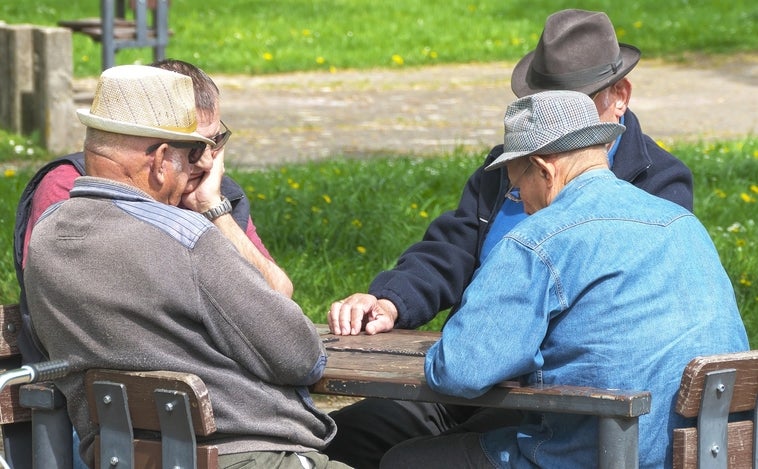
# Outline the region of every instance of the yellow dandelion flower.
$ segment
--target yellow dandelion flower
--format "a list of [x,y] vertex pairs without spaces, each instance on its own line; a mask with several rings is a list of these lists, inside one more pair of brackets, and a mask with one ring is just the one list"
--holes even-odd
[[438,53],[436,51],[432,51],[429,53],[429,57],[433,59],[437,59],[438,57]]
[[740,197],[745,203],[754,203],[756,202],[756,198],[746,193],[742,193],[741,192]]
[[415,203],[412,203],[411,205],[411,209],[416,210],[418,207],[419,206]]
[[742,247],[746,246],[747,243],[745,239],[740,239],[742,238],[735,240],[735,245],[738,247]]
[[87,55],[83,55],[81,58],[82,61],[84,62],[88,62],[90,61],[90,57]]
[[404,60],[403,57],[397,54],[393,54],[391,60],[392,58],[393,63],[397,65],[402,65],[404,64]]
[[357,252],[362,255],[364,255],[367,251],[367,250],[364,246],[360,245],[359,244],[356,248]]
[[748,287],[752,285],[752,281],[747,277],[747,274],[743,273],[740,278],[739,282],[741,285],[748,286]]
[[625,29],[621,28],[620,28],[615,32],[618,34],[616,34],[618,38],[622,38],[626,36],[627,32]]
[[255,196],[260,200],[265,200],[266,198],[265,194],[260,193]]
[[303,29],[305,30],[302,30],[302,35],[305,36],[310,36],[312,34],[311,30],[307,29]]
[[641,29],[643,24],[642,21],[638,21],[640,20],[633,22],[633,27],[636,29]]
[[6,178],[13,177],[16,175],[16,170],[12,168],[8,168],[4,170],[4,175]]
[[332,203],[332,200],[329,195],[325,194],[323,194],[322,197],[325,203],[330,204]]
[[357,219],[353,219],[351,222],[351,224],[355,227],[360,229],[363,226],[361,221]]
[[274,55],[269,52],[265,52],[264,54],[263,52],[262,58],[267,61],[272,61],[274,57],[272,56]]
[[337,68],[335,66],[331,65],[329,68],[329,72],[333,74],[335,74],[337,72]]
[[758,150],[755,150],[753,153],[753,157],[756,158],[758,158]]
[[758,193],[758,185],[752,184],[750,186],[750,190],[755,193]]
[[315,60],[317,64],[319,64],[320,65],[325,63],[326,59],[324,57],[320,56],[318,56]]
[[311,212],[316,213],[320,213],[322,211],[321,208],[320,208],[316,206],[311,206]]
[[666,145],[666,143],[660,140],[656,140],[656,144],[665,150],[670,152],[671,149]]
[[723,190],[719,189],[715,189],[714,191],[714,195],[719,198],[726,198],[727,195]]
[[422,218],[428,218],[428,212],[424,210],[423,210],[419,212],[419,216]]
[[300,184],[294,180],[290,178],[288,178],[288,184],[291,188],[296,190],[300,188]]
[[292,205],[296,205],[297,204],[295,200],[292,197],[288,196],[286,197],[285,198],[285,202]]

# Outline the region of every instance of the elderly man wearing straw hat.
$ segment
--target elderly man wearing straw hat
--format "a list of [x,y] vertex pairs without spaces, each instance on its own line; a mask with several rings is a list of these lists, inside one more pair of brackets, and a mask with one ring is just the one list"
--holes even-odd
[[81,439],[80,454],[92,466],[94,432],[83,391],[83,371],[92,368],[190,370],[204,379],[212,398],[218,431],[226,437],[219,442],[221,467],[346,467],[320,453],[336,432],[333,420],[315,408],[306,388],[321,377],[327,356],[315,328],[295,302],[275,290],[209,219],[229,209],[224,204],[211,208],[204,214],[178,208],[194,166],[214,141],[198,134],[191,77],[153,67],[128,65],[109,68],[100,77],[91,109],[79,111],[79,119],[88,127],[84,145],[87,176],[76,179],[70,199],[49,208],[37,222],[30,242],[24,271],[33,328],[50,359],[69,359],[74,372],[56,383],[66,397],[70,416]]
[[[465,291],[461,308],[446,324],[441,338],[427,353],[425,371],[428,384],[438,392],[464,397],[477,397],[497,383],[518,378],[530,383],[565,384],[606,388],[650,390],[653,396],[650,414],[640,417],[640,468],[671,468],[671,430],[684,422],[672,409],[682,370],[693,356],[749,350],[747,338],[730,282],[707,231],[692,213],[673,203],[651,195],[620,179],[609,170],[605,146],[624,131],[622,124],[601,122],[594,104],[586,94],[568,91],[548,91],[518,99],[506,109],[504,151],[486,169],[506,168],[510,181],[509,197],[517,192],[530,216],[513,228],[495,245]],[[411,440],[394,447],[382,458],[382,468],[440,467],[474,467],[583,469],[597,465],[597,419],[591,416],[537,413],[525,415],[522,423],[485,432],[465,432]]]
[[[508,180],[505,170],[485,171],[485,167],[502,153],[502,145],[496,145],[466,183],[457,208],[438,217],[430,225],[421,241],[409,247],[399,258],[395,268],[378,274],[369,287],[368,294],[356,293],[334,303],[329,312],[329,324],[336,334],[355,334],[363,328],[371,334],[398,328],[416,328],[431,321],[438,313],[450,310],[453,315],[460,306],[463,292],[474,272],[505,233],[526,217],[523,204],[505,197]],[[636,47],[618,42],[613,25],[605,13],[571,9],[556,12],[548,17],[536,49],[525,56],[515,67],[511,81],[512,91],[519,97],[545,90],[574,90],[592,97],[603,121],[624,124],[627,131],[607,145],[610,167],[616,176],[652,194],[672,201],[689,210],[693,207],[692,176],[688,168],[644,134],[635,115],[628,109],[632,88],[628,75],[638,63],[641,53]],[[360,467],[375,467],[384,451],[395,443],[411,437],[448,431],[460,425],[480,424],[483,416],[473,407],[366,399],[331,414],[338,425],[338,433],[327,451],[331,456]]]

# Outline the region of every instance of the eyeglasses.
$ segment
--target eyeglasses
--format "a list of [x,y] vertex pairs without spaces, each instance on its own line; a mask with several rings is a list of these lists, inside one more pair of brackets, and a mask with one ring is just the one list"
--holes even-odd
[[505,198],[513,202],[518,203],[522,202],[520,195],[520,191],[519,187],[515,185],[515,181],[522,179],[523,177],[532,165],[531,159],[529,163],[519,176],[518,178],[515,178],[509,181],[509,186],[505,196]]
[[232,131],[225,125],[223,121],[220,121],[223,131],[209,138],[215,142],[215,146],[210,149],[214,155],[223,148],[228,141],[232,133]]
[[150,146],[145,150],[145,154],[148,155],[156,151],[164,143],[174,148],[183,149],[189,148],[190,150],[187,156],[190,164],[196,164],[203,155],[208,145],[204,142],[198,141],[191,141],[187,142],[181,141],[173,141],[169,142],[160,142]]

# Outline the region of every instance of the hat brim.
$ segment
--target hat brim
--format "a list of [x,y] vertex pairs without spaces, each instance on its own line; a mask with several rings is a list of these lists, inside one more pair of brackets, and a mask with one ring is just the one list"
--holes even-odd
[[119,121],[114,120],[91,114],[89,109],[78,109],[77,114],[80,122],[86,126],[105,131],[119,134],[135,136],[165,139],[171,141],[198,141],[206,143],[212,146],[216,143],[196,132],[189,133],[147,126]]
[[[631,45],[619,43],[620,51],[622,58],[622,68],[616,73],[601,80],[586,84],[582,86],[569,89],[571,91],[577,91],[589,95],[591,95],[619,81],[631,71],[639,61],[641,56],[640,50]],[[528,85],[526,78],[533,60],[535,51],[531,51],[516,64],[511,76],[511,89],[518,98],[525,96],[548,90],[547,88],[533,88]]]
[[504,166],[508,161],[527,156],[542,154],[555,154],[612,142],[625,131],[625,126],[619,124],[603,122],[579,129],[557,137],[549,132],[537,133],[536,140],[542,143],[538,148],[531,150],[505,151],[486,167],[484,171],[490,171]]

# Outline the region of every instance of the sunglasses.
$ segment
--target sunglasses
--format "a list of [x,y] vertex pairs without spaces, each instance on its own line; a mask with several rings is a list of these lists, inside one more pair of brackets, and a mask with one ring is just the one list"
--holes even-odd
[[203,155],[207,147],[206,142],[194,141],[187,142],[179,141],[172,141],[170,142],[160,142],[150,146],[145,150],[145,154],[148,155],[156,151],[164,143],[174,148],[181,149],[185,149],[189,148],[190,150],[188,154],[188,160],[190,164],[196,164]]
[[[189,142],[173,141],[171,142],[162,142],[152,145],[146,149],[146,155],[151,154],[164,143],[174,148],[183,149],[189,148],[188,158],[189,164],[196,164],[201,158],[205,152],[208,146],[205,142],[193,141]],[[232,133],[230,129],[220,120],[223,127],[223,131],[209,138],[214,141],[215,145],[210,149],[214,157],[223,147],[228,141]]]
[[219,152],[228,141],[232,133],[232,131],[225,125],[223,121],[220,121],[223,131],[209,138],[215,142],[215,146],[211,150],[214,156]]

